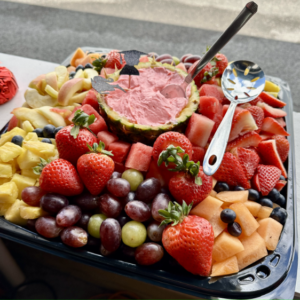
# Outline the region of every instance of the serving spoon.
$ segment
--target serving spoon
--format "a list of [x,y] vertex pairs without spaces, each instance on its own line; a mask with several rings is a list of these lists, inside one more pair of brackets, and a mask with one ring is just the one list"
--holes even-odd
[[206,175],[212,176],[218,169],[222,161],[226,148],[231,128],[233,116],[237,105],[251,101],[258,97],[260,93],[264,90],[265,84],[265,76],[263,70],[256,64],[249,61],[242,60],[231,62],[224,71],[222,78],[221,85],[225,96],[231,103],[210,144],[206,152],[203,163],[203,170]]
[[257,11],[258,5],[252,1],[246,4],[246,5],[237,17],[221,36],[215,43],[206,53],[201,59],[197,65],[185,78],[184,82],[180,85],[172,84],[168,85],[161,90],[161,94],[168,98],[177,98],[182,97],[186,98],[186,89],[188,85],[192,82],[193,78],[199,74],[200,72],[213,58],[229,41],[247,22]]

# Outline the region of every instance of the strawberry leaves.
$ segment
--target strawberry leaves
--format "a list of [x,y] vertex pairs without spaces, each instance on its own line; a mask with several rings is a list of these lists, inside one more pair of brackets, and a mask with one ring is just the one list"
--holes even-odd
[[102,69],[105,65],[107,61],[108,60],[103,57],[99,57],[101,58],[95,59],[92,63],[92,64],[95,68],[94,69],[99,73],[100,73]]
[[87,114],[83,111],[79,109],[75,112],[74,117],[72,120],[73,124],[74,122],[74,126],[71,130],[70,134],[76,139],[78,135],[81,128],[86,128],[91,132],[93,132],[89,129],[89,125],[93,124],[95,120],[95,115],[89,115]]
[[96,143],[94,143],[92,147],[88,144],[87,143],[87,147],[88,147],[90,151],[89,153],[99,153],[104,154],[110,156],[115,156],[112,153],[112,151],[108,151],[104,150],[105,148],[105,144],[101,141],[100,140],[99,145]]
[[34,174],[39,175],[41,175],[42,171],[45,166],[51,162],[48,158],[48,160],[46,160],[42,158],[40,158],[40,163],[35,167],[33,167],[33,170]]

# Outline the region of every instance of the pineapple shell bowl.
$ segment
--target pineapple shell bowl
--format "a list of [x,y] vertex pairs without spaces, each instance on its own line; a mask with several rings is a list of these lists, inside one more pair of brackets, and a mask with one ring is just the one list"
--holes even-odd
[[[160,134],[169,131],[173,131],[184,132],[187,125],[188,120],[197,109],[199,104],[199,93],[194,82],[191,82],[191,92],[186,106],[181,111],[174,121],[155,126],[149,125],[145,125],[134,123],[127,118],[121,115],[108,106],[104,95],[98,94],[98,100],[101,108],[101,112],[112,132],[119,136],[121,138],[130,142],[141,142],[145,144],[151,145]],[[184,78],[188,74],[180,69],[168,64],[164,64],[154,61],[149,62],[141,62],[135,66],[138,69],[142,69],[159,67],[163,67],[172,72],[176,72]],[[120,69],[114,73],[106,76],[116,81],[119,79]]]

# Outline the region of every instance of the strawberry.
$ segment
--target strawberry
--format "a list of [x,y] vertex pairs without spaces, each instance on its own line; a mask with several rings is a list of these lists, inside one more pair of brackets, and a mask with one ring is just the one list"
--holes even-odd
[[262,125],[264,118],[264,113],[263,109],[257,106],[253,106],[246,108],[251,114],[255,121],[258,128],[259,129],[255,130],[258,134],[261,130]]
[[271,107],[271,106],[263,102],[259,102],[258,101],[257,106],[261,107],[264,111],[265,117],[270,117],[277,118],[284,117],[288,114],[286,112],[281,109]]
[[272,137],[275,139],[276,143],[276,147],[279,155],[283,163],[285,162],[288,156],[290,145],[289,146],[289,142],[284,136],[278,135],[276,135]]
[[76,110],[73,120],[74,125],[70,125],[65,127],[58,132],[56,136],[56,143],[60,158],[67,160],[73,164],[76,165],[78,158],[89,151],[88,145],[92,146],[95,143],[97,143],[97,138],[94,134],[89,131],[88,126],[93,123],[95,116],[93,115],[90,116],[80,110]]
[[211,64],[217,68],[218,68],[218,74],[217,72],[216,77],[221,77],[224,71],[228,65],[228,60],[226,56],[223,54],[219,53],[212,59]]
[[238,160],[232,153],[226,152],[224,155],[222,162],[219,168],[215,174],[214,173],[214,178],[218,181],[226,182],[229,186],[233,187],[238,185],[244,187],[245,189],[249,189],[250,185],[239,161]]
[[84,99],[82,103],[82,105],[88,104],[94,108],[98,113],[99,111],[99,105],[97,97],[97,92],[93,89],[91,89],[87,94]]
[[274,107],[283,108],[281,107],[287,106],[285,105],[287,104],[282,101],[269,94],[266,92],[262,92],[259,97],[266,103],[271,106]]
[[[105,66],[105,68],[109,68],[116,69],[114,68],[120,69],[125,66],[126,62],[124,56],[124,54],[118,53],[120,52],[114,50],[110,52],[109,52],[106,58],[107,60]],[[122,55],[122,63],[120,57]]]
[[276,189],[279,191],[281,191],[283,189],[287,182],[286,180],[280,180],[276,183],[275,188]]
[[289,135],[280,124],[280,123],[273,118],[271,117],[266,117],[263,121],[262,126],[261,128],[262,132],[272,134],[278,135],[289,136]]
[[261,192],[262,195],[264,196],[268,195],[271,190],[275,187],[280,177],[281,173],[280,169],[274,166],[266,165],[258,165],[257,170],[257,172],[253,178],[252,181],[254,188]]
[[159,210],[159,214],[165,218],[162,224],[167,224],[173,222],[173,224],[166,227],[163,232],[162,238],[162,242],[165,249],[183,268],[195,275],[205,276],[209,276],[211,270],[212,260],[212,253],[214,242],[214,235],[212,226],[206,219],[193,215],[188,215],[193,205],[186,206],[188,205],[183,201],[182,207],[174,201],[174,205],[171,201],[167,210]]
[[111,152],[104,150],[105,146],[103,142],[100,142],[99,145],[95,142],[92,147],[88,145],[88,147],[91,153],[85,154],[80,157],[77,162],[77,168],[78,172],[86,187],[92,195],[99,195],[105,187],[107,182],[110,178],[113,172],[115,167],[114,162],[108,155],[112,156]]
[[251,131],[251,132],[244,134],[246,135],[241,136],[234,140],[228,143],[227,146],[226,151],[230,151],[232,148],[237,147],[244,147],[244,148],[252,146],[253,147],[257,147],[259,143],[260,143],[262,139],[255,131]]
[[34,168],[34,174],[41,174],[39,180],[39,184],[42,190],[48,193],[56,193],[67,196],[73,196],[78,195],[82,193],[84,188],[83,184],[74,166],[69,162],[63,159],[57,159],[49,163],[45,160],[41,158],[41,162],[38,166]]
[[203,161],[205,154],[206,150],[202,147],[197,146],[193,146],[193,150],[192,161],[197,162],[199,161],[201,165],[203,162]]
[[[218,73],[218,69],[217,68],[212,66],[211,63],[208,63],[200,72],[199,74],[195,76],[194,81],[198,88],[200,88],[203,83],[206,83],[212,79]],[[197,61],[189,68],[188,73],[194,74],[193,73],[199,61]]]
[[286,127],[286,123],[284,119],[283,118],[282,116],[281,118],[277,118],[275,119],[282,127]]
[[258,96],[258,97],[251,101],[249,103],[254,106],[258,104],[256,103],[263,102],[263,100]]

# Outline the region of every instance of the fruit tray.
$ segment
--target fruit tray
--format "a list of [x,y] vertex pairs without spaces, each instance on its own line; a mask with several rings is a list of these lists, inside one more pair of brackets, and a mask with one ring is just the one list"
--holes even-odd
[[[287,184],[283,191],[287,201],[287,209],[288,216],[277,247],[275,251],[270,251],[267,256],[236,274],[217,278],[195,276],[182,269],[175,268],[163,261],[152,267],[144,267],[115,258],[104,257],[100,255],[83,249],[79,250],[67,247],[59,240],[48,240],[33,232],[0,218],[0,236],[19,243],[62,257],[83,263],[155,285],[200,297],[209,299],[217,297],[235,299],[255,298],[272,299],[276,298],[287,299],[294,299],[298,261],[298,249],[296,205],[296,189],[293,122],[293,104],[288,84],[278,78],[267,76],[267,79],[280,86],[281,90],[279,96],[287,104],[284,109],[288,113],[285,120],[287,130],[290,134],[288,139],[291,146],[288,159],[284,164],[288,172]],[[105,52],[110,50],[90,47],[82,47],[83,51],[100,52]],[[73,53],[62,64],[67,66]],[[7,125],[0,131],[0,135],[6,131]]]

